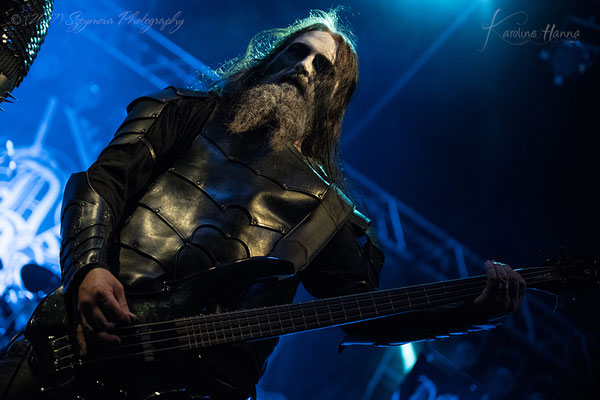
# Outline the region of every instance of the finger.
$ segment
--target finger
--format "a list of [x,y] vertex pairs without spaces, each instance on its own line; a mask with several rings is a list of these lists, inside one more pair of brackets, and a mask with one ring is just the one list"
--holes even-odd
[[80,319],[80,324],[82,325],[83,333],[86,334],[90,333],[94,331],[93,327],[87,322],[87,319],[84,314],[80,313],[79,317]]
[[77,325],[76,332],[76,337],[80,350],[80,356],[84,357],[87,353],[87,346],[84,333],[82,324],[81,323]]
[[491,260],[487,260],[485,263],[486,271],[486,275],[489,281],[490,280],[496,281],[498,278],[496,269],[494,264],[495,262]]
[[518,306],[520,306],[526,290],[526,282],[523,277],[519,275],[518,283],[519,287],[519,291]]
[[485,295],[491,296],[496,294],[498,290],[498,282],[499,282],[497,273],[496,268],[493,261],[489,260],[485,262],[486,272],[486,277],[487,277],[485,290],[484,288]]
[[114,329],[116,325],[114,322],[108,320],[107,316],[103,313],[102,308],[96,307],[91,311],[90,316],[91,317],[88,321],[92,326],[96,332],[107,331],[105,330]]
[[512,312],[516,310],[518,306],[518,278],[520,277],[508,264],[499,263],[499,274],[503,276],[504,285],[503,298],[504,296],[505,306],[506,306],[505,311]]
[[510,298],[510,306],[509,311],[515,311],[518,306],[520,301],[519,294],[519,280],[517,277],[519,276],[516,272],[512,271],[512,273],[509,277],[509,286],[508,290]]
[[115,297],[111,296],[107,296],[100,301],[99,305],[105,315],[112,321],[116,321],[129,322],[131,313],[127,309],[127,311],[124,310]]
[[504,283],[508,283],[509,281],[509,274],[508,269],[511,269],[507,265],[499,262],[494,262],[494,265],[496,269],[497,275],[500,281]]
[[115,288],[115,297],[118,303],[119,307],[123,312],[127,314],[129,318],[132,318],[137,319],[137,316],[130,311],[127,302],[123,286],[119,284],[119,286]]
[[101,332],[97,334],[97,337],[106,343],[117,344],[121,343],[121,339],[116,335],[105,332]]

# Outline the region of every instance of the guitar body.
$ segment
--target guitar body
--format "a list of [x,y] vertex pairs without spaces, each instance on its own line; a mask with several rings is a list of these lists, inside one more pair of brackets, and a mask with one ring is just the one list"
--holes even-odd
[[[134,327],[121,327],[118,333],[122,340],[121,345],[128,346],[134,355],[124,359],[111,348],[88,340],[89,353],[83,360],[79,359],[73,323],[69,316],[61,287],[45,297],[35,310],[24,333],[33,346],[31,365],[46,397],[59,399],[80,398],[87,400],[129,398],[145,398],[159,389],[163,399],[167,392],[178,392],[182,388],[168,388],[169,382],[191,381],[188,386],[198,386],[200,373],[202,353],[205,349],[178,351],[159,351],[180,346],[182,339],[171,339],[162,332],[183,331],[188,328],[181,326],[181,318],[219,313],[227,310],[245,287],[255,281],[292,275],[293,267],[289,262],[272,258],[257,258],[244,260],[213,268],[183,280],[164,283],[163,290],[145,293],[126,292],[129,309],[138,317]],[[150,345],[140,343],[140,338],[153,341]],[[148,327],[157,321],[164,321],[158,326]]]

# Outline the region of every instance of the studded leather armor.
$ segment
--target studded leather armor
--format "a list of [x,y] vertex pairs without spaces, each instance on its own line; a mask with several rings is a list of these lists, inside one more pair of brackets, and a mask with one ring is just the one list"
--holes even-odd
[[[144,187],[144,194],[116,221],[105,221],[103,235],[95,234],[94,239],[87,244],[95,249],[86,262],[66,256],[76,254],[71,249],[89,238],[76,236],[84,229],[76,228],[69,214],[63,223],[63,283],[66,288],[78,269],[106,262],[125,286],[135,290],[142,290],[166,280],[188,276],[209,267],[244,258],[272,255],[293,261],[298,271],[306,267],[348,218],[365,227],[369,220],[354,210],[349,200],[334,186],[329,184],[315,162],[307,159],[291,145],[278,152],[270,151],[262,137],[242,137],[230,135],[223,130],[221,121],[211,119],[187,148],[160,174]],[[156,152],[146,136],[168,103],[182,96],[207,97],[202,93],[170,88],[159,93],[136,100],[128,108],[129,113],[108,148],[113,148],[142,143],[156,163]],[[65,193],[65,205],[82,203],[70,191],[85,192],[106,210],[107,216],[110,211],[103,198],[94,191],[81,173],[74,175],[68,188],[77,186]],[[105,255],[109,235],[115,232],[111,248],[112,260],[107,262]],[[90,216],[76,222],[96,226],[98,222]]]
[[[186,152],[166,171],[157,178],[142,197],[120,231],[119,246],[120,280],[130,287],[143,286],[164,275],[172,279],[188,276],[208,267],[250,257],[267,256],[279,249],[277,244],[291,232],[303,229],[303,225],[325,198],[338,197],[338,210],[346,215],[334,227],[320,226],[321,230],[328,229],[327,236],[320,242],[326,242],[352,213],[353,207],[309,165],[302,155],[292,145],[279,152],[271,152],[260,138],[244,138],[230,135],[221,129],[219,121],[210,121]],[[277,256],[295,261],[298,270],[304,267],[317,253],[322,243],[312,243],[314,235],[304,237],[309,241],[279,252]],[[299,263],[297,252],[302,253]]]

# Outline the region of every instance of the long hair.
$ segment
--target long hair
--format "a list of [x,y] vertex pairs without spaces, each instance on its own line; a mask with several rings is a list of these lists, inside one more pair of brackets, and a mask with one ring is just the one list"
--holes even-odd
[[311,11],[309,17],[299,20],[286,28],[274,29],[262,32],[253,37],[249,44],[245,55],[224,64],[217,72],[225,85],[212,88],[225,97],[230,93],[234,93],[240,88],[258,81],[264,74],[270,62],[294,40],[309,31],[323,31],[331,33],[337,45],[334,71],[330,78],[318,83],[315,92],[315,118],[312,130],[302,143],[302,153],[320,163],[328,177],[329,181],[344,190],[346,186],[340,163],[339,148],[341,128],[346,108],[356,88],[358,80],[358,61],[354,36],[347,26],[341,22],[336,8],[327,12],[316,10]]

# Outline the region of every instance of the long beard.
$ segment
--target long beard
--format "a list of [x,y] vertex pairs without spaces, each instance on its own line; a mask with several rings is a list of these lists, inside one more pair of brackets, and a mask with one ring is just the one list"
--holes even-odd
[[288,83],[275,84],[271,83],[263,83],[243,90],[229,109],[230,121],[227,126],[231,133],[240,135],[246,132],[264,129],[268,134],[270,148],[276,151],[283,149],[289,143],[300,143],[311,132],[314,116],[311,105],[302,97],[296,87]]

